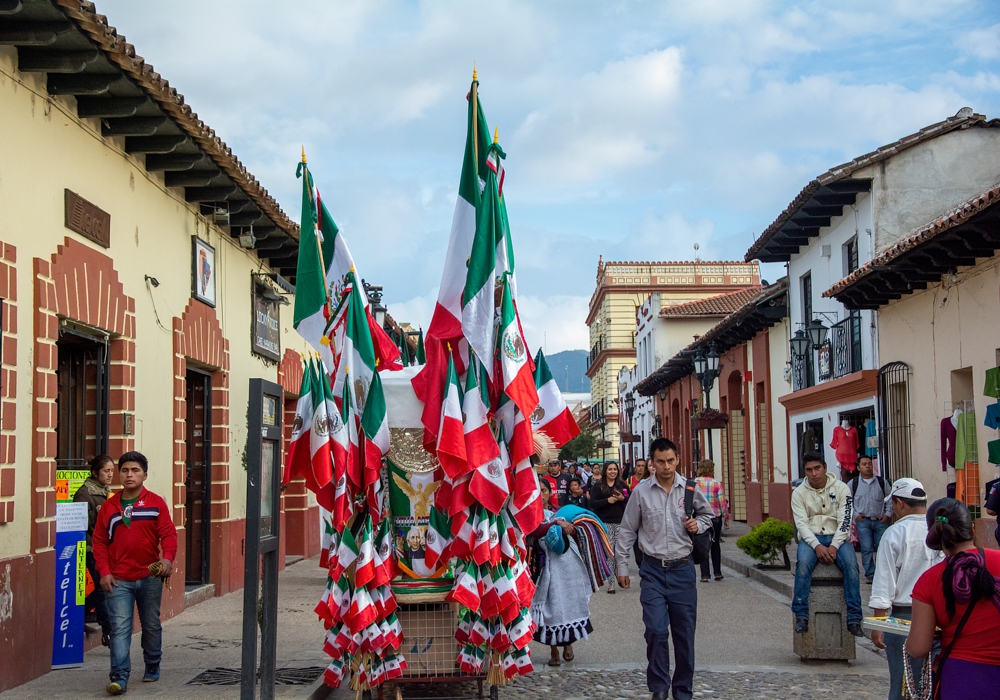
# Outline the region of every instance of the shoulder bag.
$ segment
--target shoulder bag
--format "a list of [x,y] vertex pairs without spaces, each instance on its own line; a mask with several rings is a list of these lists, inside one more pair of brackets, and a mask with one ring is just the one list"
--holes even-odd
[[[708,528],[704,532],[698,533],[688,533],[692,541],[693,546],[692,557],[695,564],[700,564],[708,560],[711,550],[713,542],[713,528]],[[696,486],[693,480],[688,480],[685,487],[685,496],[684,507],[685,513],[688,518],[694,518],[694,498]]]

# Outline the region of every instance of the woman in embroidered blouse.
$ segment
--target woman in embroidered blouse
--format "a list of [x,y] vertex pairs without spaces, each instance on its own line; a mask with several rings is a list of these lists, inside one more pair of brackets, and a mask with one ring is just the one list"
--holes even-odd
[[[548,666],[561,666],[559,647],[563,647],[562,658],[568,662],[575,658],[572,644],[580,639],[586,639],[593,630],[590,619],[589,602],[591,594],[590,575],[572,535],[576,531],[573,523],[557,518],[553,512],[546,508],[542,524],[529,536],[538,554],[533,559],[533,570],[537,572],[537,585],[531,608],[532,618],[538,627],[533,639],[550,646],[551,654]],[[544,480],[540,480],[543,503],[547,503],[550,496],[550,485]]]
[[[715,581],[723,580],[724,576],[721,571],[721,534],[723,526],[728,530],[730,517],[728,501],[722,485],[714,477],[715,465],[712,460],[705,459],[699,462],[695,483],[706,497],[713,510],[713,541],[711,551],[711,561],[715,574]],[[700,563],[701,573],[701,582],[710,582],[709,560]]]

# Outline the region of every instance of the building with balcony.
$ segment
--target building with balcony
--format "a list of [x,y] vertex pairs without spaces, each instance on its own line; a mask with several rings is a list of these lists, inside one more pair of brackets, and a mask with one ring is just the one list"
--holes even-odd
[[[851,304],[842,304],[843,295],[823,294],[843,278],[853,279],[861,268],[869,271],[878,252],[892,250],[908,241],[907,235],[942,213],[997,184],[998,123],[964,108],[957,115],[832,169],[810,182],[754,243],[745,259],[787,263],[792,392],[779,399],[787,412],[793,478],[801,476],[801,456],[807,452],[824,453],[831,468],[852,467],[863,453],[876,459],[879,472],[897,476],[904,467],[886,463],[891,460],[910,461],[880,449],[880,431],[888,429],[883,383],[899,369],[880,353],[880,321],[873,309],[878,305],[854,294]],[[899,284],[907,290],[926,285],[934,271],[914,270],[912,281],[895,281],[889,298],[899,298]],[[901,386],[892,391],[905,393],[905,371]]]
[[609,458],[617,456],[619,447],[618,377],[622,368],[630,369],[636,365],[636,324],[638,311],[653,293],[658,293],[660,310],[757,286],[760,282],[758,265],[754,262],[709,261],[655,262],[605,262],[599,259],[596,286],[590,302],[587,322],[590,332],[590,351],[587,374],[591,381],[590,429],[611,444],[598,453]]
[[[877,310],[879,356],[884,364],[878,379],[879,451],[882,471],[889,479],[912,475],[923,483],[933,499],[953,491],[981,521],[975,525],[978,545],[997,547],[993,536],[996,521],[981,510],[988,487],[1000,476],[1000,434],[992,417],[1000,395],[1000,342],[996,330],[1000,322],[997,279],[1000,272],[1000,172],[993,171],[998,183],[938,217],[877,254],[875,258],[823,293],[852,309]],[[992,144],[992,161],[998,162],[1000,139]]]

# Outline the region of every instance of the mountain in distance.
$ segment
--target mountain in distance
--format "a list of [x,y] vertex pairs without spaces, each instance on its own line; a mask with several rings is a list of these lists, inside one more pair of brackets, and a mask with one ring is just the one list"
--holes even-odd
[[565,351],[546,356],[549,368],[559,388],[562,393],[590,393],[590,380],[585,374],[587,366],[588,351],[583,349]]

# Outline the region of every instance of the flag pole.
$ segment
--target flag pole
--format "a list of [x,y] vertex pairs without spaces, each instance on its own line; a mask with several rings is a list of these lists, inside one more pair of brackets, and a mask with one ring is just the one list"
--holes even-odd
[[[331,314],[331,301],[329,288],[326,277],[326,265],[322,245],[319,236],[314,236],[318,250],[325,296],[324,308],[328,319]],[[302,149],[302,162],[306,184],[310,192],[310,197],[314,204],[316,218],[316,222],[315,226],[318,226],[321,214],[320,209],[317,205],[317,200],[311,179],[309,175],[305,150],[303,144]]]
[[478,81],[476,65],[474,64],[471,94],[473,117],[473,138],[474,160],[477,176],[479,171],[478,164]]

